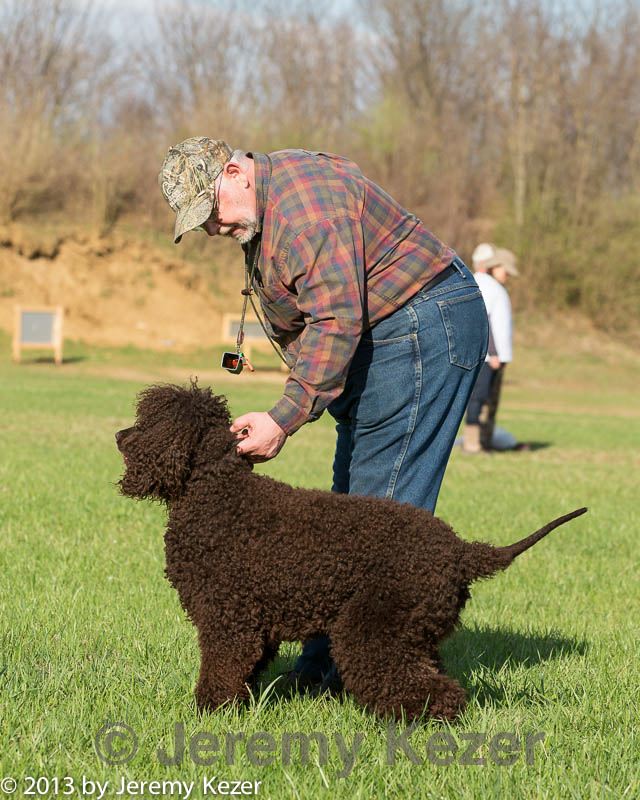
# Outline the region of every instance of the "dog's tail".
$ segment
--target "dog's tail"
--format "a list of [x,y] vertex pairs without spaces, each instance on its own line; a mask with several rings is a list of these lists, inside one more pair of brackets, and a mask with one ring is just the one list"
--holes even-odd
[[489,577],[496,572],[507,568],[514,560],[518,556],[530,548],[556,528],[585,513],[587,508],[583,507],[553,520],[535,532],[521,540],[507,546],[495,547],[479,542],[469,543],[465,555],[463,570],[468,581]]

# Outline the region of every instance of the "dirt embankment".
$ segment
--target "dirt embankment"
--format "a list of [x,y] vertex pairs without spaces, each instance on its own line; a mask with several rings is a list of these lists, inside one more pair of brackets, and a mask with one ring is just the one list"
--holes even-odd
[[[61,305],[65,308],[64,338],[98,345],[119,346],[131,344],[144,348],[185,350],[220,343],[222,334],[222,317],[224,312],[240,313],[242,303],[240,291],[243,285],[242,256],[235,243],[216,241],[206,267],[178,258],[151,244],[117,232],[105,238],[98,238],[79,233],[41,233],[37,227],[15,226],[0,229],[0,329],[12,333],[16,306]],[[556,359],[560,353],[583,353],[607,361],[626,360],[637,366],[638,358],[633,337],[622,340],[606,335],[585,318],[577,314],[521,311],[516,308],[516,359],[525,349],[546,352],[548,357]]]
[[206,280],[193,265],[179,259],[171,259],[151,245],[114,235],[103,240],[77,235],[43,237],[17,226],[0,230],[0,328],[9,332],[13,331],[15,305],[61,305],[65,308],[64,337],[102,345],[132,345],[156,349],[207,346],[220,340],[223,300],[214,296]]

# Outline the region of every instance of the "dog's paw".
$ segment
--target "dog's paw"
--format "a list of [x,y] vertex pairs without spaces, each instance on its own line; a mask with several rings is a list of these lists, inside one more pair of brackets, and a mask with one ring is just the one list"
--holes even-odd
[[431,717],[437,719],[453,721],[464,711],[467,701],[466,691],[460,686],[451,680],[446,688],[431,698],[428,705],[428,712]]
[[210,698],[204,696],[196,693],[195,697],[197,710],[200,714],[212,712],[216,707]]

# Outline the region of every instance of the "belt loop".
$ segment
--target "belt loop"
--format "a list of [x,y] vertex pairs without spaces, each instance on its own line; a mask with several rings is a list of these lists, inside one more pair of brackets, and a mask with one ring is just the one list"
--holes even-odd
[[462,260],[456,255],[452,263],[459,273],[464,280],[468,276],[465,274],[466,266]]

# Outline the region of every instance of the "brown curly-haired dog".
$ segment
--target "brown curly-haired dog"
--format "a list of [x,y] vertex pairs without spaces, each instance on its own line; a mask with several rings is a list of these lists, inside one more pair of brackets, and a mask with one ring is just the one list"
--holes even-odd
[[448,525],[424,510],[390,500],[294,488],[253,472],[250,462],[238,455],[225,399],[193,384],[189,389],[168,385],[147,388],[138,400],[136,425],[115,435],[127,466],[120,487],[125,496],[160,499],[167,504],[166,573],[198,631],[202,662],[196,692],[198,708],[214,708],[234,698],[246,699],[252,682],[277,651],[280,642],[329,634],[332,654],[346,689],[361,703],[382,715],[404,713],[411,720],[427,709],[432,716],[452,718],[465,707],[465,690],[443,672],[437,646],[453,629],[469,596],[469,583],[507,567],[513,559],[559,525],[585,512],[584,508],[561,517],[520,542],[504,548],[459,539]]

